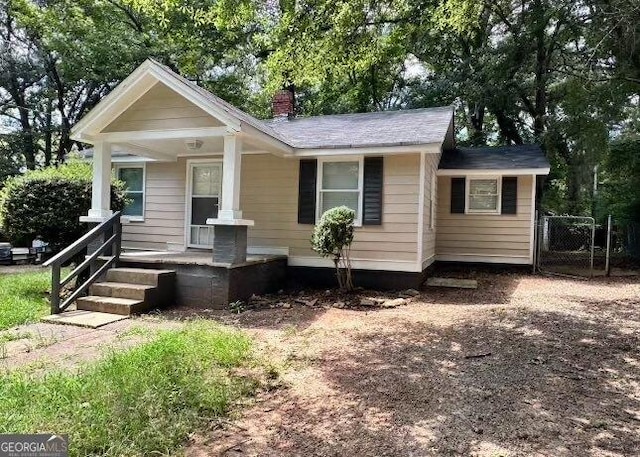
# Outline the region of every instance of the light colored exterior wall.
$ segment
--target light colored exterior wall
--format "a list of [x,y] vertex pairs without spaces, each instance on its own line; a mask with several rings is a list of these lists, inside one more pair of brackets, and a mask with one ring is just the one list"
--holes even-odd
[[[422,250],[421,254],[422,268],[426,268],[435,261],[436,251],[437,209],[438,203],[437,192],[438,190],[436,174],[441,154],[425,154],[423,161],[424,172],[423,183],[424,193],[422,217],[423,221],[422,230]],[[431,223],[431,205],[433,204],[435,208],[434,217],[435,220],[433,226]],[[432,181],[436,181],[435,190],[435,195],[431,195],[432,191]]]
[[[518,207],[515,215],[450,214],[451,177],[437,176],[436,229],[431,230],[429,205],[430,183],[438,164],[439,154],[425,154],[421,164],[420,154],[387,155],[384,164],[383,204],[383,225],[357,227],[351,256],[358,267],[407,271],[417,271],[430,265],[435,259],[459,261],[517,263],[529,263],[531,254],[532,206],[533,176],[518,176]],[[311,250],[309,241],[314,226],[297,224],[298,181],[299,159],[280,158],[269,154],[243,155],[242,168],[241,206],[245,218],[255,220],[255,226],[249,229],[249,247],[254,252],[287,252],[295,264],[316,265],[320,258]],[[185,216],[186,158],[181,158],[176,162],[150,162],[146,164],[145,197],[145,221],[127,223],[123,229],[123,245],[128,248],[159,250],[183,250],[185,240]],[[419,223],[421,203],[422,223]],[[424,180],[420,181],[421,167]],[[419,236],[421,232],[421,251]]]
[[185,223],[186,159],[182,158],[175,162],[152,162],[146,163],[145,202],[145,210],[144,221],[130,223],[123,225],[123,246],[129,248],[159,250],[174,249],[180,250],[184,248]]
[[218,120],[161,83],[157,83],[105,128],[103,132],[135,131],[206,127],[214,127],[223,125]]
[[[267,249],[277,252],[277,248],[288,250],[289,256],[302,263],[319,261],[319,256],[309,247],[313,226],[297,224],[299,159],[280,158],[269,154],[250,154],[243,156],[242,163],[241,206],[244,218],[255,220],[255,226],[249,228],[249,246],[256,252]],[[418,153],[386,156],[384,162],[383,207],[383,224],[379,226],[365,226],[356,228],[355,240],[352,246],[352,258],[356,263],[360,261],[374,261],[378,263],[377,269],[402,269],[416,272],[418,263],[418,215],[420,157]],[[146,205],[144,222],[130,222],[123,228],[123,246],[130,248],[163,250],[168,249],[184,249],[185,220],[186,159],[180,158],[177,163],[147,163],[145,192]]]
[[436,254],[438,260],[527,264],[531,262],[532,225],[532,193],[534,180],[532,176],[518,176],[517,215],[467,214],[451,214],[450,209],[451,187],[451,176],[439,176],[438,181],[438,209],[436,241]]
[[[320,258],[311,248],[310,241],[313,225],[297,224],[299,159],[283,159],[272,155],[258,155],[243,156],[242,175],[241,206],[244,217],[255,221],[255,226],[249,229],[249,246],[256,247],[288,248],[290,258],[299,263],[312,263]],[[383,269],[386,264],[391,271],[401,263],[406,269],[414,268],[417,263],[419,178],[420,159],[419,154],[387,155],[384,160],[383,213],[381,226],[365,226],[356,228],[355,240],[352,246],[352,257],[353,261],[377,261],[379,269]]]

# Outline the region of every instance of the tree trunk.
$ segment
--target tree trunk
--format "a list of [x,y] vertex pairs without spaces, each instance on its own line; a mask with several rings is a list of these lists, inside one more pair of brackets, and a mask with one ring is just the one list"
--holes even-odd
[[470,140],[471,144],[478,146],[482,146],[486,144],[486,139],[484,131],[484,124],[485,108],[484,103],[476,102],[472,111],[470,106],[468,118],[471,126]]
[[547,64],[548,60],[546,44],[546,32],[545,9],[541,1],[537,0],[535,3],[535,16],[538,22],[536,29],[535,43],[536,43],[535,93],[535,111],[533,114],[533,128],[536,138],[541,139],[545,131],[546,122],[547,98]]
[[44,134],[45,138],[44,153],[44,165],[47,166],[51,165],[52,153],[52,134],[53,136],[52,127],[52,100],[48,97],[47,104],[47,111],[45,114],[45,130]]
[[509,117],[501,110],[495,110],[494,113],[501,135],[507,144],[514,144],[519,145],[523,144],[523,140],[520,134],[514,121]]

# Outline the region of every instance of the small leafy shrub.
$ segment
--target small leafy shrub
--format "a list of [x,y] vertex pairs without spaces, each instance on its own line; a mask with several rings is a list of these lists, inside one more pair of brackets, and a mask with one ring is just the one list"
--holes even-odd
[[229,308],[232,313],[239,314],[244,312],[247,310],[246,305],[243,301],[239,300],[229,303]]
[[352,278],[350,259],[350,246],[354,237],[354,228],[355,212],[346,206],[340,206],[326,211],[322,216],[317,226],[315,226],[311,241],[312,248],[323,257],[331,257],[334,263],[339,287],[343,290],[350,291],[354,289]]
[[[32,240],[38,237],[49,243],[54,250],[62,249],[74,241],[87,231],[87,225],[79,221],[80,216],[86,215],[91,205],[92,170],[90,164],[76,159],[59,166],[30,171],[22,175],[10,178],[6,181],[5,186],[0,193],[0,229],[14,245],[29,245]],[[111,204],[114,211],[122,210],[126,202],[125,189],[123,182],[113,180],[111,188]]]

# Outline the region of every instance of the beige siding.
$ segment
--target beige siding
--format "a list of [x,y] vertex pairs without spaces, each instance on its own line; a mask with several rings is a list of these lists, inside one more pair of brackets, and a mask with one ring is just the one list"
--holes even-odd
[[201,109],[161,83],[158,83],[136,101],[123,113],[107,126],[103,131],[108,132],[146,130],[155,130],[200,127],[213,127],[222,125],[219,121]]
[[[249,246],[289,248],[290,256],[317,257],[310,247],[312,225],[301,225],[297,223],[298,179],[299,160],[279,158],[271,155],[248,155],[243,157],[241,204],[244,217],[255,221],[255,226],[249,229]],[[355,241],[352,247],[352,259],[359,259],[416,262],[417,256],[419,157],[418,153],[384,157],[383,225],[360,227],[356,229]]]
[[176,162],[166,163],[146,163],[145,204],[145,216],[143,222],[131,222],[123,227],[123,246],[131,248],[163,250],[167,250],[169,242],[178,248],[184,246],[185,223],[185,196],[186,162],[183,158]]
[[532,176],[518,176],[518,187],[517,214],[511,215],[450,214],[451,178],[440,176],[438,180],[438,209],[436,243],[436,254],[441,257],[450,256],[469,256],[475,261],[477,257],[484,257],[487,262],[497,258],[511,259],[515,262],[519,262],[529,259],[531,238],[532,185],[533,181]]
[[[436,232],[435,223],[433,230],[431,222],[431,205],[435,206],[437,212],[437,178],[435,174],[437,170],[440,158],[440,154],[426,154],[424,162],[425,170],[424,177],[423,228],[422,260],[424,268],[435,261],[436,247]],[[432,188],[431,183],[434,179],[436,180],[435,195],[431,195]]]
[[[265,248],[288,248],[291,256],[318,258],[310,247],[312,226],[297,224],[298,181],[299,161],[295,159],[287,159],[265,154],[243,156],[242,165],[241,207],[245,218],[255,220],[255,226],[249,228],[249,246]],[[352,252],[353,259],[410,262],[417,264],[417,252],[419,175],[419,154],[384,157],[383,226],[357,227]],[[186,160],[181,158],[177,163],[148,163],[146,167],[146,205],[144,222],[132,222],[124,228],[123,244],[127,247],[146,249],[167,249],[167,243],[174,243],[174,247],[183,246],[184,238]]]

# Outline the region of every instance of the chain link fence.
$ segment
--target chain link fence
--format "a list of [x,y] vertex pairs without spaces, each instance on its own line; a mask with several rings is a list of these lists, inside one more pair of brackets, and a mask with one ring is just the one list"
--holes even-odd
[[540,272],[561,275],[589,277],[593,276],[596,257],[596,227],[595,220],[590,217],[566,216],[543,216],[538,219],[537,232],[537,268]]
[[640,223],[636,222],[628,222],[622,223],[614,221],[612,223],[611,238],[610,261],[611,267],[624,268],[636,268],[640,267]]
[[609,217],[606,224],[598,225],[592,217],[566,216],[540,216],[536,225],[535,264],[536,270],[542,273],[582,277],[609,275],[612,268],[620,270],[640,269],[640,223],[635,222],[619,223]]

